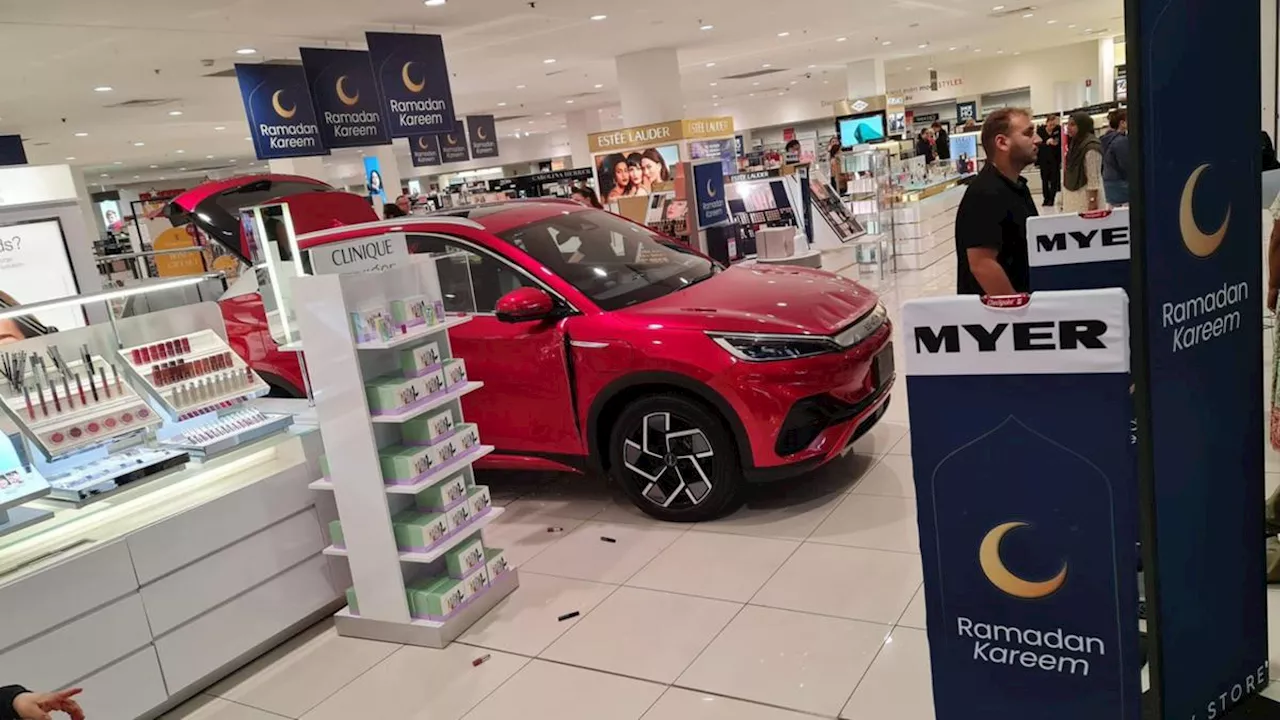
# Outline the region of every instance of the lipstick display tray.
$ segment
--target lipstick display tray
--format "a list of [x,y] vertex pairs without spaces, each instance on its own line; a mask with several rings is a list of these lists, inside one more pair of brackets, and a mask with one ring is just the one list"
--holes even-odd
[[[264,422],[222,436],[204,443],[187,442],[180,437],[161,443],[166,447],[184,451],[197,458],[207,459],[236,448],[263,437],[285,430],[293,424],[293,416],[284,414],[263,413]],[[211,422],[216,421],[216,417],[210,416]]]
[[118,351],[119,360],[129,374],[171,419],[179,420],[227,408],[267,394],[270,388],[230,347],[223,338],[213,331],[205,329],[194,333],[124,348]]

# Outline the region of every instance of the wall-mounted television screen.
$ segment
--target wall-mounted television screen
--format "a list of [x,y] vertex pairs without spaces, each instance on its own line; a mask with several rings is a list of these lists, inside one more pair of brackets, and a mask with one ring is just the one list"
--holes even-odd
[[881,142],[886,139],[886,114],[882,111],[866,113],[837,118],[837,124],[841,145],[846,148],[862,144]]

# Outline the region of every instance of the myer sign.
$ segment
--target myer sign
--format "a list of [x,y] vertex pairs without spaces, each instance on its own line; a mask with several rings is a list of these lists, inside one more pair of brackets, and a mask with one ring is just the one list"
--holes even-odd
[[391,233],[375,237],[320,245],[309,249],[313,274],[339,274],[381,271],[405,265],[410,262],[405,235],[401,233]]
[[1117,208],[1093,213],[1048,215],[1029,219],[1027,223],[1027,241],[1032,290],[1063,290],[1129,286],[1130,234],[1129,208]]

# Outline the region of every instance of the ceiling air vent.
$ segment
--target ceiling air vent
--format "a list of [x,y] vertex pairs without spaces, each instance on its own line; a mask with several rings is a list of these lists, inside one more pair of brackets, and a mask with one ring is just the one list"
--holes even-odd
[[501,116],[494,119],[495,124],[500,123],[528,119],[530,116],[526,114],[524,115]]
[[[270,59],[258,64],[265,64],[301,66],[301,59],[280,58],[278,59]],[[230,67],[216,72],[206,74],[205,77],[218,78],[234,78],[236,75],[234,67]],[[239,63],[242,64],[253,64],[251,63]]]
[[769,68],[735,75],[725,76],[721,79],[731,80],[742,79],[750,79],[781,72],[786,72],[786,68]]
[[1019,16],[1032,12],[1038,9],[1036,5],[1013,8],[1007,8],[990,13],[990,17],[999,18]]
[[178,98],[137,98],[106,106],[109,108],[151,108],[158,107],[178,102]]

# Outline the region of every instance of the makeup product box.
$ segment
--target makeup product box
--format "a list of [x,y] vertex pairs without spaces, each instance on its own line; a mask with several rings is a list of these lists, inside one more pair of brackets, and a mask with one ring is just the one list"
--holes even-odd
[[454,477],[431,487],[417,494],[415,499],[416,505],[420,510],[438,512],[450,507],[460,501],[468,495],[465,475],[459,474]]
[[464,423],[455,427],[455,432],[448,438],[455,442],[458,454],[463,454],[480,445],[480,441],[478,427],[473,423]]
[[340,521],[335,519],[329,523],[329,534],[332,545],[337,548],[345,548],[345,540]]
[[401,426],[401,433],[403,441],[410,445],[430,445],[453,432],[457,424],[453,410],[446,410],[415,419]]
[[432,325],[441,323],[445,321],[445,309],[442,299],[432,299],[432,306],[434,310],[434,318],[431,323]]
[[482,540],[477,536],[448,551],[445,555],[446,566],[449,576],[455,578],[464,578],[478,567],[484,566],[486,561]]
[[436,579],[428,585],[415,587],[409,591],[411,612],[417,617],[445,618],[459,608],[471,596],[467,584],[462,581],[446,577]]
[[475,486],[468,491],[468,505],[473,517],[477,517],[487,511],[491,507],[492,503],[489,487],[485,486]]
[[377,340],[389,340],[392,336],[391,317],[385,306],[369,306],[350,313],[350,318],[353,334],[357,343],[367,342]]
[[354,586],[347,589],[345,593],[350,613],[354,615],[359,615],[359,610]]
[[400,366],[404,376],[408,378],[420,377],[428,374],[443,362],[438,342],[429,342],[406,349],[399,352]]
[[402,512],[393,517],[393,532],[399,549],[403,551],[423,551],[433,546],[452,531],[447,516],[437,513],[424,513],[415,509]]
[[466,383],[467,377],[465,363],[463,359],[454,358],[444,362],[444,379],[445,387],[451,389]]
[[490,585],[490,578],[481,558],[481,565],[463,580],[469,597],[475,597]]
[[445,513],[446,520],[449,528],[449,532],[455,532],[464,528],[469,525],[473,518],[469,503],[463,503]]
[[441,368],[429,372],[419,378],[423,381],[428,398],[429,397],[445,390],[445,385],[444,370]]
[[366,384],[366,393],[370,411],[374,414],[390,414],[404,411],[432,393],[427,388],[431,386],[427,377],[409,378],[394,376],[383,376]]
[[391,446],[379,452],[380,463],[384,482],[388,484],[412,484],[440,463],[435,462],[430,448],[402,446]]
[[490,578],[491,582],[496,580],[500,576],[508,571],[510,567],[503,550],[498,548],[486,548],[485,552],[486,560],[486,570]]
[[428,325],[429,321],[429,315],[434,313],[434,309],[424,296],[419,295],[391,301],[391,316],[397,326],[405,326],[411,328]]

